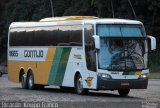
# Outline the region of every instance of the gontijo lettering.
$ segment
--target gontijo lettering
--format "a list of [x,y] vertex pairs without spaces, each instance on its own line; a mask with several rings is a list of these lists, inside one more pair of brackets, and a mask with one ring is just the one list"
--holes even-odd
[[35,58],[43,58],[43,53],[44,55],[43,50],[24,50],[24,57]]

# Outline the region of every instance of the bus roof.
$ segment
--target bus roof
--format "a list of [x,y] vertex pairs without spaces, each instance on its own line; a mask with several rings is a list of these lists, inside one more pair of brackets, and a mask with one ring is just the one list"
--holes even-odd
[[85,20],[84,19],[84,23],[90,23],[101,24],[105,24],[103,23],[108,24],[142,24],[142,22],[135,20],[121,19],[109,18],[111,19],[107,18],[108,19],[104,18],[97,18],[99,19]]
[[78,20],[91,19],[95,19],[99,17],[91,16],[65,16],[63,17],[52,17],[46,18],[39,20],[42,22],[50,22],[48,21],[52,22],[57,21],[61,21],[74,20]]
[[89,24],[87,23],[94,24],[138,24],[142,25],[143,24],[139,21],[133,20],[124,19],[120,19],[110,18],[111,19],[105,18],[99,18],[92,16],[73,16],[69,17],[63,17],[47,18],[43,19],[38,22],[13,22],[10,26],[10,28],[28,27],[32,27],[41,26],[41,27],[46,26],[63,25],[70,24],[81,24],[85,23]]

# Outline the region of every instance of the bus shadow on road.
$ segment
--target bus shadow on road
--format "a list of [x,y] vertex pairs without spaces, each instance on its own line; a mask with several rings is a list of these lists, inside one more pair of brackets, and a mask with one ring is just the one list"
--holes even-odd
[[[108,91],[110,90],[106,91],[108,90],[104,91],[96,91],[90,90],[89,93],[88,93],[82,96],[87,96],[102,97],[111,97],[115,98],[113,97],[118,98],[116,97],[124,98],[128,98],[141,99],[141,98],[128,95],[129,96],[122,96],[118,94],[116,90],[114,91]],[[66,93],[67,95],[67,93],[75,95],[78,95],[73,88],[70,88],[69,90],[69,88],[65,90],[64,89],[56,88],[47,88],[43,89],[43,91],[53,93]]]
[[[70,94],[79,96],[83,96],[96,97],[101,97],[105,98],[103,97],[109,98],[107,97],[116,98],[127,98],[132,99],[130,98],[137,99],[141,99],[140,97],[130,96],[131,95],[125,96],[121,96],[115,91],[108,91],[110,90],[106,91],[108,90],[104,91],[96,91],[90,90],[89,93],[88,93],[84,95],[78,95],[73,88],[67,89],[66,90],[58,88],[54,88],[48,87],[50,88],[46,87],[48,88],[33,90],[28,90],[27,89],[28,93],[35,92],[40,92],[41,94],[45,93],[44,94],[48,93],[51,94],[55,93],[56,94],[63,94],[61,95],[67,94],[65,95]],[[16,87],[17,88],[13,88],[11,89],[17,90],[21,90],[21,91],[25,90],[26,92],[26,89],[24,89]]]
[[115,98],[113,97],[118,98],[116,97],[125,98],[136,98],[138,97],[129,96],[131,95],[126,96],[122,96],[117,93],[110,93],[110,91],[105,91],[105,93],[101,92],[102,91],[98,91],[94,92],[91,92],[87,95],[91,96],[102,97],[111,97]]

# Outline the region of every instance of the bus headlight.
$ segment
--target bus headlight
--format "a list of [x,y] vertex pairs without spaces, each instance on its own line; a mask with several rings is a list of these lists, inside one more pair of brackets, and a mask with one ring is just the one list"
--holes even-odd
[[139,77],[144,79],[149,77],[149,74],[147,73],[145,74],[141,74]]
[[111,79],[112,77],[108,74],[104,73],[100,73],[98,74],[101,78],[106,79]]

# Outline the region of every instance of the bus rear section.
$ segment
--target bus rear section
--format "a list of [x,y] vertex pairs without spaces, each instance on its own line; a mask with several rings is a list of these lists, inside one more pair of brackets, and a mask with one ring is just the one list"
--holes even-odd
[[10,26],[8,38],[8,79],[14,82],[21,83],[21,87],[25,89],[32,89],[43,88],[44,86],[53,85],[63,87],[75,87],[75,77],[77,70],[81,70],[82,58],[84,59],[83,55],[82,33],[83,27],[81,21],[57,21],[55,22],[20,22],[12,23]]

